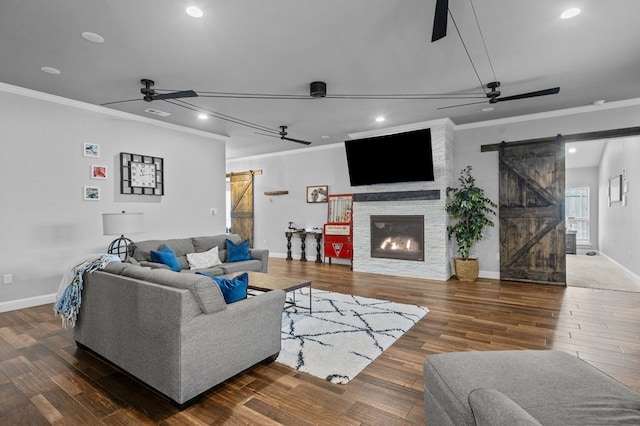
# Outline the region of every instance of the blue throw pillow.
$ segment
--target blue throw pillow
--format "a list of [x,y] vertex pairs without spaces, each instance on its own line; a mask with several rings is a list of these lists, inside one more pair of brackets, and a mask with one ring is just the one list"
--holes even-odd
[[181,267],[176,255],[171,248],[163,244],[159,251],[150,251],[151,261],[164,264],[170,267],[173,271],[177,272],[181,272]]
[[207,276],[212,279],[217,284],[221,291],[227,304],[228,304],[247,298],[248,280],[248,275],[246,272],[239,275],[232,279],[225,278],[220,276],[216,276],[200,272],[196,272],[196,274]]
[[236,245],[230,240],[226,238],[227,252],[227,262],[233,262],[247,260],[251,259],[249,248],[249,240],[246,240],[241,243]]

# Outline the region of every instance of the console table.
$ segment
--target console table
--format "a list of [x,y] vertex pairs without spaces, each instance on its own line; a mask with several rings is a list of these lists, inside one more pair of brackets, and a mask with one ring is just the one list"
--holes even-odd
[[321,255],[321,249],[322,231],[295,231],[292,230],[284,232],[287,239],[287,255],[286,260],[292,260],[291,245],[291,240],[294,234],[296,234],[300,237],[301,243],[301,254],[300,261],[306,261],[306,238],[308,234],[314,235],[316,242],[316,263],[323,263]]

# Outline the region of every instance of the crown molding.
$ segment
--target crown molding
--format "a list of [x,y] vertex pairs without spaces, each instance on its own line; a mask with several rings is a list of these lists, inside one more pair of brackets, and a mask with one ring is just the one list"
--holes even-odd
[[504,118],[457,125],[454,125],[454,131],[510,124],[529,121],[553,118],[564,116],[595,112],[612,109],[624,108],[636,106],[640,106],[640,97],[630,99],[605,103],[601,105],[589,105],[530,114]]
[[164,122],[154,119],[112,109],[55,95],[15,86],[0,82],[0,91],[24,96],[36,99],[97,113],[111,116],[127,120],[140,122],[151,125],[164,128],[222,141],[226,143],[230,139],[229,137],[213,133]]

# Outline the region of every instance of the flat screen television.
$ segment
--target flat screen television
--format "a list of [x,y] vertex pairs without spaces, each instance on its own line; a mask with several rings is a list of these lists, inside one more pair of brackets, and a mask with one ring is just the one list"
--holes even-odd
[[349,175],[351,186],[357,186],[387,183],[434,181],[433,159],[430,128],[420,130],[361,139],[349,140],[345,141],[345,146]]

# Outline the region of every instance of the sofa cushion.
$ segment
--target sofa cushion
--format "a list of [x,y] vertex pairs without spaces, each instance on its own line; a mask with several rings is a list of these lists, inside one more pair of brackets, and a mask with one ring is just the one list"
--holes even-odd
[[231,279],[224,277],[217,276],[201,273],[203,272],[195,272],[197,274],[209,277],[215,282],[222,292],[226,303],[228,304],[247,298],[248,280],[248,274],[246,273],[241,274]]
[[245,240],[239,244],[235,244],[234,242],[227,238],[227,262],[234,262],[247,260],[251,259],[249,248],[249,240]]
[[218,247],[219,250],[225,249],[226,240],[230,234],[219,234],[221,235],[207,236],[193,237],[192,242],[196,253],[205,252],[209,250],[214,247]]
[[226,304],[221,291],[216,285],[212,285],[209,278],[193,274],[177,273],[172,271],[161,269],[150,269],[131,265],[122,271],[122,275],[128,277],[150,282],[171,287],[190,290],[197,300],[201,310],[207,314],[211,314],[226,309]]
[[180,263],[182,269],[188,269],[189,267],[186,257],[186,254],[196,252],[191,238],[185,238],[181,239],[153,240],[138,241],[134,243],[134,250],[133,257],[139,261],[151,261],[151,257],[150,253],[153,249],[156,251],[164,244],[173,250]]
[[180,272],[182,268],[177,258],[175,253],[170,248],[163,244],[160,249],[156,251],[152,250],[150,253],[152,262],[155,262],[164,264],[170,267],[172,271]]
[[218,247],[216,246],[205,252],[199,253],[189,253],[186,255],[188,263],[189,263],[190,269],[201,269],[210,268],[214,266],[222,264],[219,258],[218,253]]
[[512,400],[500,392],[495,389],[490,389],[480,388],[472,391],[469,395],[468,400],[477,426],[510,426],[514,425],[523,426],[541,426],[541,424],[526,411]]
[[239,272],[249,271],[262,272],[262,262],[258,260],[252,259],[252,260],[233,262],[224,263],[218,266],[224,271],[224,274],[229,274]]

